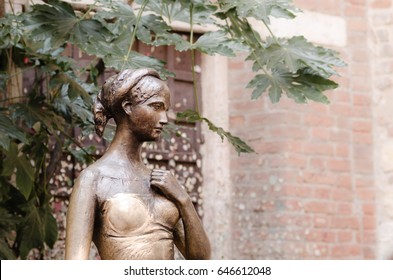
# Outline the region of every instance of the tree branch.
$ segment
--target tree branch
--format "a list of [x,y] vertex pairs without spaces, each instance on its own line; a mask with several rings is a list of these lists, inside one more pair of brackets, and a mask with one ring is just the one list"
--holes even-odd
[[5,15],[5,0],[0,0],[0,18],[4,17]]

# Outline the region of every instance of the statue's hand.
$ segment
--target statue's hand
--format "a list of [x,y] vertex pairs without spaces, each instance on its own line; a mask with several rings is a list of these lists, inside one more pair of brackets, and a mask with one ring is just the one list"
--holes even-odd
[[171,172],[166,170],[154,169],[151,174],[150,183],[152,187],[156,189],[176,204],[181,204],[185,203],[190,198],[185,190],[179,183],[175,177]]

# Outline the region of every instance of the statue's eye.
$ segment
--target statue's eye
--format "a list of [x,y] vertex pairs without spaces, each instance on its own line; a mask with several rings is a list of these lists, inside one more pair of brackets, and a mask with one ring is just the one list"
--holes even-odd
[[155,110],[164,110],[164,105],[161,103],[153,103],[149,105]]

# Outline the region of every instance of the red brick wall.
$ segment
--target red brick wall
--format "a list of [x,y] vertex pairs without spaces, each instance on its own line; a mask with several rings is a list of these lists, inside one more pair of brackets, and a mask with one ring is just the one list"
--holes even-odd
[[[252,76],[250,65],[243,62],[242,57],[231,59],[229,64],[230,114],[230,130],[247,140],[258,154],[237,156],[234,152],[231,158],[232,203],[233,257],[241,259],[366,259],[375,258],[376,238],[376,221],[373,161],[372,106],[371,108],[369,53],[367,49],[367,40],[370,28],[367,21],[368,1],[356,0],[297,0],[296,3],[300,8],[345,18],[347,25],[347,46],[338,50],[349,66],[340,70],[341,77],[337,79],[341,88],[327,94],[332,103],[328,105],[312,103],[303,106],[284,98],[275,106],[265,97],[257,101],[250,101],[251,91],[243,89]],[[372,1],[371,6],[386,5],[392,1]]]

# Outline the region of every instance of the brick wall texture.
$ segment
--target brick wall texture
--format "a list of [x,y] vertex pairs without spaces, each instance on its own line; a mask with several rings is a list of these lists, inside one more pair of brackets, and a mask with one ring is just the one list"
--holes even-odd
[[[243,56],[229,61],[230,130],[247,140],[255,149],[257,154],[237,156],[234,152],[231,157],[232,205],[232,258],[247,259],[361,259],[390,258],[392,249],[388,248],[382,256],[380,238],[389,239],[390,235],[381,234],[379,224],[385,222],[392,228],[388,217],[380,217],[380,182],[385,190],[393,183],[392,164],[384,151],[378,153],[381,142],[387,143],[386,149],[393,155],[391,140],[393,136],[393,120],[387,116],[391,110],[386,105],[388,94],[392,89],[393,54],[392,13],[393,0],[295,0],[295,4],[303,9],[342,18],[346,21],[347,45],[342,47],[327,46],[338,50],[348,66],[339,70],[341,77],[336,79],[341,87],[327,94],[332,104],[326,105],[311,103],[303,106],[284,98],[277,104],[272,105],[266,97],[256,101],[250,101],[251,92],[243,89],[252,76],[249,64],[243,62]],[[386,170],[379,170],[382,159],[391,167]],[[375,135],[382,130],[385,136]]]

